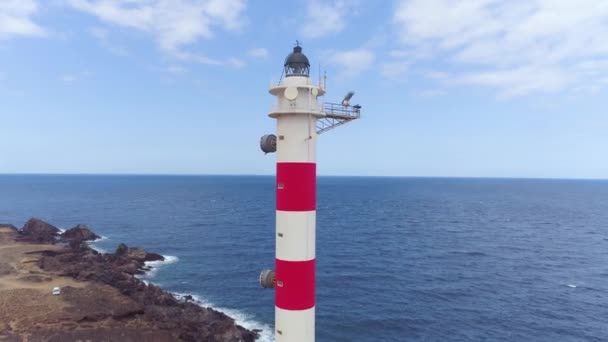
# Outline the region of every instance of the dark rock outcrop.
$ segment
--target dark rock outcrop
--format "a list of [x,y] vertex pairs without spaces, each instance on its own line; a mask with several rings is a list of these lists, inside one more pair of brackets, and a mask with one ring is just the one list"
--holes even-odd
[[126,257],[132,260],[138,261],[140,262],[144,262],[146,258],[146,252],[144,249],[135,247],[133,248],[129,248]]
[[164,261],[165,259],[162,255],[155,253],[148,253],[150,252],[146,253],[146,256],[144,261],[148,262],[149,261]]
[[129,248],[126,244],[122,243],[117,247],[117,249],[115,253],[116,256],[124,256],[128,253],[129,249]]
[[166,259],[162,255],[154,253],[147,253],[144,249],[136,247],[129,247],[125,244],[121,243],[117,248],[115,255],[125,257],[128,259],[141,263],[149,261],[163,261]]
[[25,241],[47,244],[51,244],[56,242],[56,236],[59,234],[60,230],[56,227],[37,218],[30,218],[23,227],[20,232],[20,240]]
[[[250,331],[236,324],[234,320],[226,315],[210,308],[204,308],[190,302],[191,295],[184,300],[178,300],[170,293],[153,284],[147,284],[133,275],[144,273],[146,261],[163,260],[161,255],[147,252],[140,248],[133,248],[121,243],[114,254],[100,254],[83,243],[76,247],[72,247],[59,251],[44,251],[39,261],[39,267],[46,271],[73,277],[78,280],[95,282],[105,284],[117,289],[119,293],[129,298],[130,304],[124,306],[125,310],[118,312],[118,316],[123,317],[133,315],[143,320],[160,331],[170,334],[175,340],[190,341],[253,341],[260,335],[256,332]],[[103,307],[86,314],[87,320],[108,319],[107,308]],[[111,317],[118,319],[114,312]],[[90,305],[98,305],[94,302]]]
[[100,237],[91,231],[87,226],[82,224],[78,224],[78,225],[68,230],[61,234],[61,241],[68,242],[76,242],[93,241],[99,239]]

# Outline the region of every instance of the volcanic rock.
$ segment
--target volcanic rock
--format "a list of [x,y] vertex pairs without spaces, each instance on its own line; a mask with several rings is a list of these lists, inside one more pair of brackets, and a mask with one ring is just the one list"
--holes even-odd
[[138,261],[143,262],[145,261],[147,252],[144,249],[135,247],[136,248],[130,248],[128,249],[127,258]]
[[59,234],[60,230],[56,227],[37,218],[32,218],[27,221],[23,228],[21,230],[21,240],[24,240],[32,242],[47,244],[51,244],[56,242],[55,237]]
[[162,255],[155,253],[146,253],[146,256],[144,261],[164,261],[165,259]]
[[128,263],[117,268],[117,270],[119,270],[122,272],[132,275],[137,274],[139,269],[138,270],[138,265],[135,263]]
[[78,224],[78,225],[68,230],[61,234],[61,240],[68,242],[76,242],[91,241],[101,238],[91,231],[87,226],[82,224]]
[[127,254],[129,249],[129,248],[126,244],[122,243],[117,247],[116,253],[115,251],[116,256],[122,256]]
[[[147,284],[132,275],[144,271],[144,260],[163,257],[157,254],[149,253],[140,248],[131,248],[121,243],[114,254],[99,254],[85,245],[78,248],[72,248],[59,252],[44,251],[38,265],[41,269],[72,277],[79,280],[96,282],[108,285],[116,289],[119,293],[128,297],[130,301],[123,301],[124,305],[118,307],[122,310],[108,311],[110,307],[97,300],[90,300],[91,308],[85,313],[79,313],[79,319],[100,320],[111,317],[117,319],[134,315],[160,330],[170,333],[176,340],[191,341],[237,341],[246,342],[255,340],[259,334],[235,324],[234,320],[226,315],[210,308],[204,308],[190,302],[177,300],[172,294],[153,284]],[[72,293],[77,294],[82,290],[67,289],[68,296]],[[78,298],[84,298],[93,294],[89,293]]]
[[136,247],[129,247],[125,244],[121,243],[117,248],[115,255],[119,257],[126,257],[127,259],[134,260],[138,262],[157,261],[163,261],[166,259],[162,255],[155,253],[147,253],[144,249]]
[[[36,248],[23,254],[36,263],[39,269],[34,273],[18,275],[18,270],[5,260],[0,260],[0,275],[17,277],[19,281],[23,281],[43,287],[52,285],[46,283],[56,278],[69,277],[76,279],[79,286],[61,286],[61,295],[57,298],[51,297],[52,302],[59,300],[68,304],[61,312],[43,319],[35,317],[19,323],[24,327],[30,323],[33,330],[27,332],[30,341],[71,341],[75,340],[140,341],[218,341],[253,342],[259,337],[259,331],[250,331],[236,324],[231,317],[210,308],[205,308],[193,303],[194,297],[188,296],[179,300],[172,294],[155,285],[143,281],[134,275],[145,273],[151,267],[145,262],[165,260],[162,255],[148,252],[141,248],[120,244],[115,253],[98,253],[85,242],[99,237],[84,225],[79,225],[67,231],[58,238],[59,229],[39,219],[31,218],[20,231],[9,225],[0,225],[0,244],[4,240],[49,244],[57,242],[69,242],[65,245]],[[12,341],[13,332],[0,315],[0,341]],[[22,341],[15,334],[15,341]],[[37,293],[35,289],[25,289],[32,292]],[[3,308],[7,303],[0,301]],[[45,296],[51,296],[50,291]]]

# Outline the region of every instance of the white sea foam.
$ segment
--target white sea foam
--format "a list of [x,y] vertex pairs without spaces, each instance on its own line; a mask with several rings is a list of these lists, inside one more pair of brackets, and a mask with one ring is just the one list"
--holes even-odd
[[99,253],[108,253],[108,251],[103,248],[100,247],[95,245],[96,243],[110,239],[107,237],[103,236],[98,239],[94,241],[89,242],[89,247],[93,248],[95,250]]
[[155,277],[160,267],[171,264],[177,263],[180,259],[176,256],[170,256],[164,255],[162,256],[166,259],[163,261],[153,261],[145,262],[145,266],[150,267],[150,270],[146,272],[146,274],[142,277],[147,278],[151,278]]
[[[257,341],[262,342],[271,342],[275,341],[273,330],[273,328],[267,324],[264,324],[254,320],[252,316],[239,310],[217,307],[210,302],[197,295],[191,295],[195,303],[203,307],[210,307],[225,314],[234,319],[237,324],[249,330],[257,329],[261,329],[260,336]],[[164,266],[176,263],[180,260],[177,256],[162,255],[166,259],[163,261],[153,261],[145,262],[145,265],[152,268],[142,276],[137,276],[147,285],[151,283],[148,279],[155,277],[159,269]],[[89,246],[100,253],[107,253],[107,251],[91,243]],[[189,294],[177,293],[173,293],[179,300]],[[107,240],[107,237],[102,236],[101,239],[96,240],[96,242]]]
[[234,319],[237,324],[249,330],[261,329],[260,336],[256,341],[263,342],[271,342],[275,341],[273,330],[272,326],[254,320],[252,316],[248,314],[238,310],[219,307],[216,306],[207,300],[197,295],[181,293],[173,293],[176,298],[181,299],[188,295],[192,296],[194,302],[203,307],[209,307],[225,314]]
[[107,250],[104,249],[100,247],[96,246],[93,244],[89,244],[89,248],[90,246],[91,248],[99,253],[105,254],[106,252],[107,254]]
[[100,238],[95,240],[88,243],[89,247],[90,247],[100,253],[108,253],[106,252],[108,251],[103,248],[97,246],[94,244],[103,241],[108,240],[109,238],[105,236],[101,236]]
[[[203,307],[210,307],[225,314],[234,319],[237,324],[249,330],[257,329],[261,329],[260,338],[256,341],[263,342],[270,342],[275,341],[272,326],[255,321],[251,315],[237,310],[218,307],[214,305],[210,302],[197,295],[191,295],[195,303]],[[151,268],[151,270],[147,271],[144,276],[138,277],[147,284],[151,283],[148,279],[155,277],[160,267],[176,263],[180,260],[177,256],[172,256],[162,255],[166,259],[163,261],[155,261],[145,262],[145,265]],[[179,300],[189,294],[179,293],[173,293]]]

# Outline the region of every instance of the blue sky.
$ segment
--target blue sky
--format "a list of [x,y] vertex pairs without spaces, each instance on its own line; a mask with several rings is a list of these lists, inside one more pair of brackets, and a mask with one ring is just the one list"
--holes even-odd
[[298,38],[311,62],[315,80],[319,66],[328,73],[328,100],[338,100],[349,90],[357,91],[353,101],[364,106],[362,119],[319,136],[318,171],[324,175],[608,178],[608,37],[608,2],[591,0],[538,0],[522,1],[470,0],[327,1],[163,0],[1,0],[0,9],[0,173],[273,174],[274,155],[263,155],[257,146],[260,135],[274,131],[274,121],[266,116],[274,100],[267,92],[270,81],[279,79],[284,59]]

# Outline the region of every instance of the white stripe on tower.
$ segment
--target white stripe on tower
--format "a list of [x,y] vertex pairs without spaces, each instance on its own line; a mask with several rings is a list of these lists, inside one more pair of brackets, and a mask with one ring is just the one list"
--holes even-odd
[[310,342],[315,340],[315,237],[316,215],[316,134],[311,133],[311,117],[306,114],[289,114],[285,113],[277,117],[277,125],[278,141],[277,146],[276,241],[275,336],[277,341],[301,342]]

